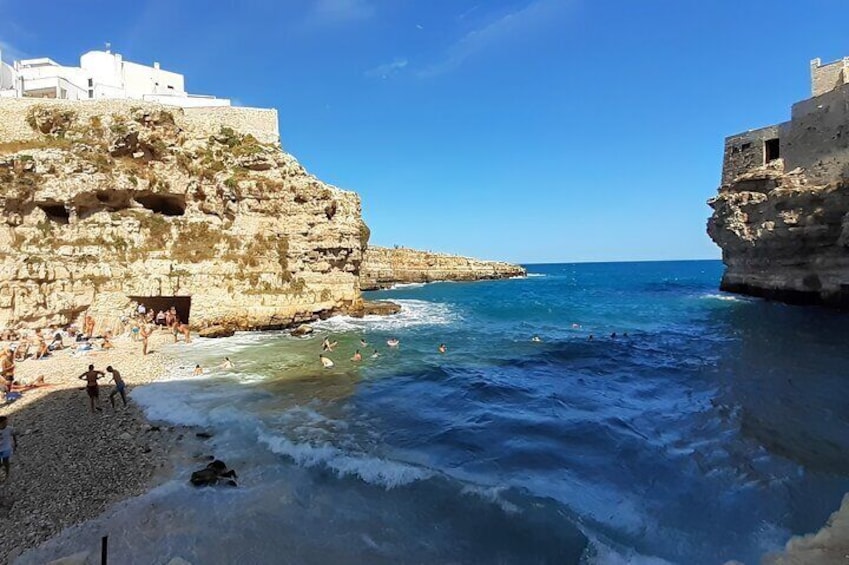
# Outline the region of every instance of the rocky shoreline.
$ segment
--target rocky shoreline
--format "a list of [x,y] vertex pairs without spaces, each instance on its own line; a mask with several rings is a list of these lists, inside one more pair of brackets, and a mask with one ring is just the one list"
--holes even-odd
[[24,391],[18,400],[0,406],[0,415],[8,416],[18,436],[18,449],[13,455],[10,478],[0,484],[0,529],[10,535],[0,536],[0,563],[10,563],[25,551],[37,546],[66,528],[96,517],[115,502],[141,494],[170,477],[172,466],[169,453],[193,436],[190,430],[147,422],[142,409],[131,400],[125,409],[116,395],[116,411],[109,406],[108,395],[114,388],[111,384],[100,386],[101,412],[90,413],[83,381],[76,378],[92,363],[99,371],[110,365],[120,370],[130,392],[136,386],[153,382],[166,373],[166,358],[160,348],[172,341],[170,333],[158,332],[151,337],[152,353],[142,357],[141,344],[126,337],[115,339],[115,349],[76,357],[67,348],[39,361],[31,359],[17,364],[16,380],[27,383],[42,375],[48,385]]

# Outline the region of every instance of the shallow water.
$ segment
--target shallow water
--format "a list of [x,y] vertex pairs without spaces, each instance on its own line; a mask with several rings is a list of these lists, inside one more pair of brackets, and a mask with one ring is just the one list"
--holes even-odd
[[[201,426],[215,433],[208,449],[240,472],[240,488],[195,490],[185,483],[190,467],[180,477],[23,557],[25,564],[95,546],[106,532],[115,563],[164,563],[176,554],[196,563],[721,563],[732,558],[755,564],[764,552],[779,549],[790,535],[819,529],[849,488],[846,423],[849,412],[845,315],[734,297],[717,291],[722,264],[709,261],[531,266],[529,278],[504,281],[411,286],[372,295],[399,301],[405,308],[398,317],[359,319],[337,318],[317,324],[314,337],[298,339],[275,333],[256,333],[180,347],[181,363],[168,380],[132,392],[153,418]],[[331,354],[337,366],[325,371],[318,361],[323,337],[340,341]],[[227,354],[237,363],[233,371],[213,369],[200,379],[189,376],[195,363],[214,368]],[[358,347],[365,356],[360,364],[348,360]],[[385,345],[391,336],[402,342],[396,350]]]

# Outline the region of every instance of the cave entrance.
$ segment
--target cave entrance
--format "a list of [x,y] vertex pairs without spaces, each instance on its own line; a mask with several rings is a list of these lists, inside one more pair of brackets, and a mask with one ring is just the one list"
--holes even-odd
[[50,204],[47,203],[38,205],[47,216],[48,220],[62,224],[68,224],[69,222],[70,214],[63,204]]
[[182,216],[185,212],[186,206],[185,197],[180,195],[162,194],[149,194],[143,194],[135,195],[134,199],[144,207],[152,211],[168,216]]
[[130,296],[129,298],[140,304],[144,305],[148,312],[153,311],[156,315],[160,310],[165,311],[169,310],[172,306],[176,308],[177,314],[181,322],[188,323],[190,318],[191,300],[191,296]]
[[772,138],[764,141],[764,149],[765,163],[769,163],[776,160],[780,158],[780,142],[778,138]]

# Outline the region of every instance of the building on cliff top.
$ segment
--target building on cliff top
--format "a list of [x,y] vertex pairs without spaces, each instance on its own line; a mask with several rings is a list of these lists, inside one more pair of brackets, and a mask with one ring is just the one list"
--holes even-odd
[[139,100],[183,107],[230,106],[230,100],[206,95],[189,94],[185,90],[184,75],[162,69],[156,61],[152,67],[124,60],[121,54],[94,50],[81,55],[79,67],[63,66],[47,57],[19,60],[10,65],[3,62],[0,56],[0,98],[43,98],[77,100],[102,99],[122,99]]
[[790,121],[740,133],[726,138],[722,174],[722,186],[729,186],[742,175],[765,169],[772,169],[779,172],[803,169],[808,181],[815,184],[827,184],[849,176],[849,56],[840,60],[823,65],[819,58],[812,60],[810,64],[812,97],[792,105]]

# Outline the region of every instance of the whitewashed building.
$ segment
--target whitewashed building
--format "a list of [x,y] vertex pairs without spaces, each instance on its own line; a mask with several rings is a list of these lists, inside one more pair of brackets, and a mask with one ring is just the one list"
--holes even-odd
[[90,51],[81,56],[79,67],[64,66],[48,58],[25,59],[16,61],[11,65],[2,62],[0,57],[0,97],[20,98],[25,97],[78,100],[97,99],[134,99],[186,107],[230,106],[230,100],[204,95],[190,94],[185,92],[184,75],[161,69],[159,62],[149,66],[124,60],[122,55],[108,51]]

